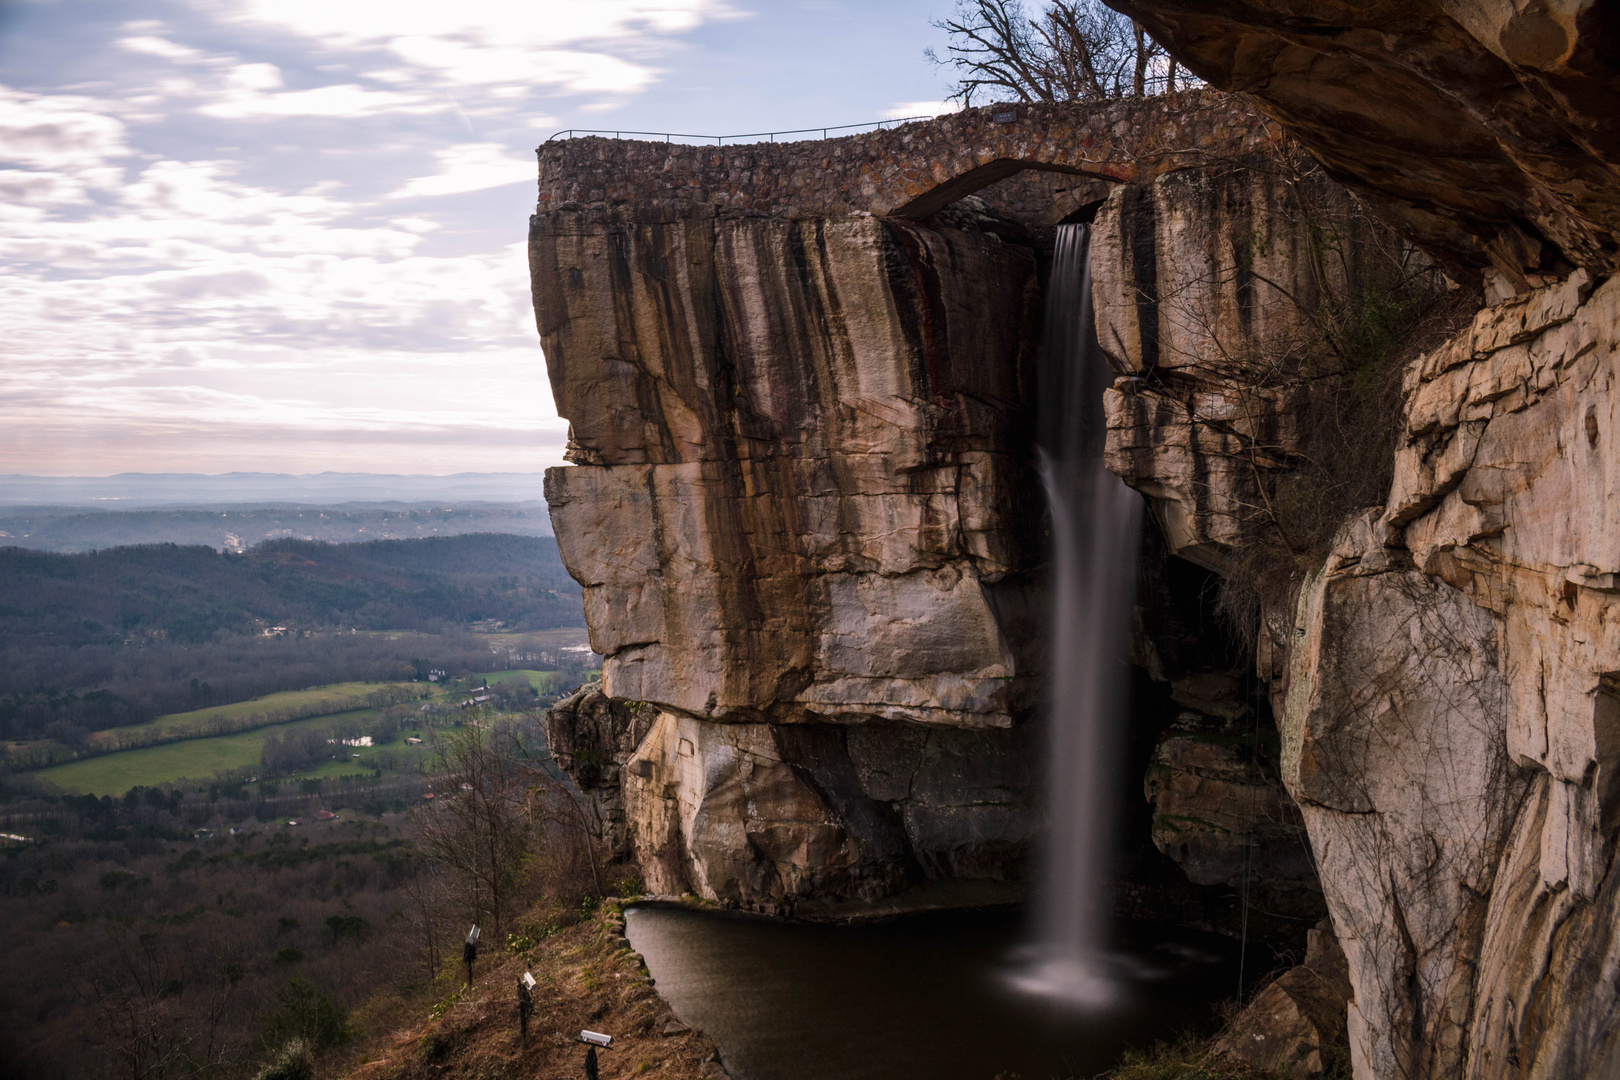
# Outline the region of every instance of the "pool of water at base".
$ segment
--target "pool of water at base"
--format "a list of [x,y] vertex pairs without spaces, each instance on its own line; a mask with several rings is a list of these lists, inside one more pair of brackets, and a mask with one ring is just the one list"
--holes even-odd
[[1126,1049],[1173,1039],[1189,1027],[1210,1024],[1213,1003],[1236,992],[1239,948],[1225,937],[1141,923],[1125,923],[1116,928],[1116,960],[1126,972],[1115,1004],[1100,1012],[1064,1008],[1012,988],[1021,965],[1022,913],[1012,910],[911,916],[873,925],[846,927],[791,923],[692,909],[645,907],[628,911],[627,937],[645,958],[658,990],[681,1020],[706,1032],[719,1046],[726,1069],[738,1080],[989,1080],[1016,1073],[1024,1080],[1089,1078],[1114,1066]]

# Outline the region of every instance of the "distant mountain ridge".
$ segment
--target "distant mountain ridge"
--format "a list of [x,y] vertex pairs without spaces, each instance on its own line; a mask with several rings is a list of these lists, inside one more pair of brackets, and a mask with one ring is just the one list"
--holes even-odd
[[253,472],[233,472],[220,474],[166,473],[123,473],[103,477],[0,474],[0,506],[88,506],[100,504],[102,509],[187,505],[287,503],[320,504],[393,501],[416,502],[429,501],[513,503],[543,501],[543,473],[462,473],[446,475],[349,473],[288,474]]
[[550,536],[552,529],[544,502],[508,503],[453,503],[356,503],[247,506],[226,504],[116,509],[45,506],[0,508],[0,545],[64,553],[83,552],[131,545],[161,543],[204,545],[223,551],[242,550],[268,540],[288,538],[338,543],[491,533],[527,536]]

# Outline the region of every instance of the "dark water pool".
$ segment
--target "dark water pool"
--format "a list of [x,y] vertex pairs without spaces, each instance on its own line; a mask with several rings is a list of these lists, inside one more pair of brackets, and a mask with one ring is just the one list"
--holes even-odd
[[1137,924],[1121,927],[1117,948],[1136,975],[1123,984],[1119,1004],[1104,1012],[1090,1014],[1052,1007],[1008,987],[1022,928],[1021,915],[1007,911],[923,915],[860,928],[805,925],[684,909],[641,908],[628,911],[628,937],[645,958],[659,990],[682,1020],[705,1031],[719,1044],[727,1069],[740,1080],[989,1080],[1001,1073],[1018,1073],[1026,1080],[1091,1076],[1112,1066],[1127,1046],[1143,1046],[1209,1020],[1212,1002],[1235,991],[1239,950],[1228,938]]

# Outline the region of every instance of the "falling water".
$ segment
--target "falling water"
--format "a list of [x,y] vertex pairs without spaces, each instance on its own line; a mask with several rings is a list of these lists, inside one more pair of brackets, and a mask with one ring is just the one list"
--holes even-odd
[[1119,768],[1127,640],[1135,585],[1135,560],[1141,525],[1141,499],[1103,465],[1104,424],[1101,398],[1113,375],[1095,344],[1091,296],[1090,225],[1060,226],[1046,308],[1040,375],[1040,464],[1052,522],[1053,554],[1053,608],[1049,670],[1048,838],[1036,906],[1036,932],[1028,963],[1013,980],[1022,988],[1084,1006],[1101,1006],[1113,999],[1118,966],[1108,953],[1110,872]]

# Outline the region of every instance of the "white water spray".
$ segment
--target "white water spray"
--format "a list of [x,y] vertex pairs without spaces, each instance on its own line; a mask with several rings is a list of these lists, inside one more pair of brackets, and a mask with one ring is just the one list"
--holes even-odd
[[1096,346],[1092,318],[1089,225],[1060,226],[1046,306],[1041,365],[1040,462],[1052,522],[1054,603],[1049,670],[1048,838],[1036,902],[1036,932],[1028,962],[1013,979],[1020,988],[1084,1007],[1101,1007],[1114,999],[1120,964],[1109,953],[1109,893],[1120,767],[1128,635],[1135,590],[1135,565],[1141,525],[1142,499],[1102,465],[1104,426],[1101,398],[1113,375]]

